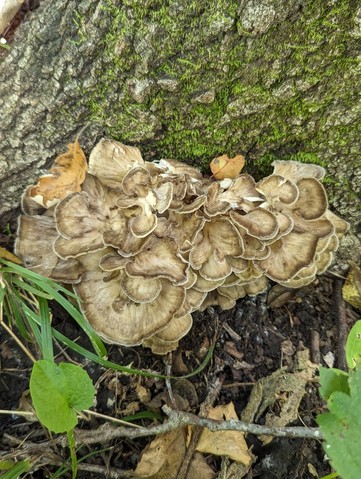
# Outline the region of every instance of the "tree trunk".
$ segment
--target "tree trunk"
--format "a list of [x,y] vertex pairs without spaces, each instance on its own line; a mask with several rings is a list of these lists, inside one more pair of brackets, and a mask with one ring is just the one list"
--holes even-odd
[[231,156],[243,152],[247,159],[247,171],[259,177],[271,171],[270,164],[274,159],[295,159],[324,165],[327,170],[326,184],[333,207],[352,224],[352,233],[346,243],[350,255],[354,256],[361,237],[360,210],[361,177],[359,124],[360,120],[358,48],[361,35],[361,10],[356,0],[122,0],[43,0],[39,9],[35,10],[20,27],[10,51],[2,61],[0,76],[1,119],[0,130],[0,215],[16,208],[23,190],[56,155],[62,152],[84,124],[91,121],[80,141],[86,152],[104,135],[139,146],[145,159],[172,157],[206,169],[211,158],[226,153]]

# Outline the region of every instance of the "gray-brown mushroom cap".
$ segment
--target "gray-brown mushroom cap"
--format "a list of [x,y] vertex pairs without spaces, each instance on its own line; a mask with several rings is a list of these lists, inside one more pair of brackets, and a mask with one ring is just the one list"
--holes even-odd
[[212,280],[203,278],[200,274],[197,274],[197,279],[193,287],[196,291],[203,293],[206,292],[208,293],[214,290],[219,286],[223,284],[226,278],[222,278],[218,280]]
[[254,236],[248,234],[244,227],[236,224],[237,230],[239,232],[243,246],[243,250],[241,254],[234,256],[243,258],[247,260],[258,259],[265,259],[269,257],[271,253],[270,249],[266,242],[262,241]]
[[242,284],[235,285],[231,286],[222,286],[217,288],[217,292],[221,295],[231,300],[237,300],[247,295],[254,296],[266,290],[268,285],[268,280],[265,276],[261,276],[252,281]]
[[248,213],[242,215],[235,211],[230,211],[230,216],[233,222],[243,227],[247,232],[250,235],[263,240],[269,240],[275,238],[279,231],[279,227],[275,215],[271,212],[265,209],[258,207],[256,207]]
[[146,168],[142,167],[134,167],[126,173],[122,181],[122,189],[126,195],[130,196],[143,197],[147,195],[150,189],[150,176],[149,172]]
[[227,256],[219,255],[217,250],[213,250],[205,263],[204,262],[199,270],[199,274],[206,280],[215,281],[221,280],[225,278],[231,274],[232,270],[231,266],[227,260]]
[[147,338],[155,334],[166,327],[176,311],[181,307],[184,299],[184,289],[173,285],[168,280],[162,280],[162,290],[154,301],[148,303],[140,304],[131,301],[122,289],[117,275],[109,277],[109,273],[98,270],[87,272],[83,275],[81,283],[75,286],[75,291],[81,298],[81,308],[89,322],[95,330],[105,341],[128,346],[141,344]]
[[91,153],[89,159],[89,173],[90,173],[99,178],[102,183],[113,188],[120,188],[123,178],[130,169],[137,166],[145,166],[139,149],[135,147],[125,145],[116,141],[103,138],[94,148]]
[[105,247],[103,239],[103,231],[105,224],[104,220],[91,213],[91,206],[88,195],[83,192],[70,195],[58,205],[59,208],[57,212],[58,236],[54,243],[54,249],[58,256],[64,259],[75,257],[88,252],[96,251]]
[[256,190],[263,195],[266,199],[268,204],[272,206],[280,202],[287,205],[291,205],[293,203],[297,200],[299,194],[298,189],[295,184],[291,181],[286,179],[281,176],[277,175],[271,175],[259,181],[256,185]]
[[141,304],[153,302],[159,295],[162,289],[162,283],[160,279],[152,278],[147,278],[142,276],[138,277],[130,277],[124,273],[120,281],[121,287],[123,291],[127,296],[131,300],[137,303]]
[[271,164],[274,168],[273,174],[282,176],[287,179],[294,181],[302,178],[309,177],[315,178],[320,180],[324,177],[325,173],[325,169],[319,165],[311,164],[301,163],[297,161],[287,160],[276,160]]
[[350,227],[349,223],[344,220],[340,218],[329,210],[327,210],[325,214],[325,217],[334,225],[336,234],[339,240],[341,240],[344,235],[346,234]]
[[80,264],[75,260],[64,261],[56,255],[53,248],[53,244],[58,236],[55,224],[55,219],[51,216],[27,216],[23,215],[19,217],[18,234],[15,244],[15,253],[22,261],[24,266],[37,273],[50,278],[56,281],[60,281],[66,283],[74,283],[79,281],[84,270]]
[[173,317],[164,329],[144,341],[143,346],[151,348],[153,353],[161,355],[164,355],[178,347],[179,340],[187,334],[191,328],[193,320],[191,314],[186,315],[178,318]]
[[316,252],[319,237],[309,232],[297,232],[294,231],[270,244],[271,254],[267,259],[253,261],[256,267],[261,271],[269,278],[275,281],[285,281],[296,275],[300,269],[311,264],[314,260]]
[[83,184],[83,191],[69,195],[56,206],[55,213],[55,220],[59,235],[54,244],[55,252],[63,259],[77,257],[82,254],[99,250],[105,248],[105,244],[103,238],[103,234],[110,226],[112,219],[116,214],[113,208],[115,201],[114,195],[104,186],[100,182],[97,178],[88,174]]
[[172,159],[162,159],[157,163],[157,165],[170,173],[181,175],[189,175],[193,179],[202,180],[203,176],[199,170],[191,166],[179,161]]
[[204,211],[206,215],[210,217],[220,215],[226,213],[231,207],[230,202],[220,200],[220,195],[221,189],[220,182],[213,182],[209,187],[207,191],[206,202],[205,201]]
[[227,186],[228,180],[223,180],[220,182],[220,186],[225,188],[225,190],[219,194],[219,201],[228,203],[232,208],[236,208],[245,212],[248,212],[264,201],[264,197],[255,188],[256,185],[254,180],[249,174],[242,174],[235,179]]
[[213,264],[214,257],[210,259],[215,250],[219,259],[221,253],[224,257],[229,255],[234,256],[240,256],[243,251],[243,243],[237,229],[231,221],[227,218],[222,218],[214,217],[211,222],[205,223],[203,229],[198,232],[195,237],[192,250],[190,251],[189,260],[190,265],[195,269],[200,269],[209,259]]
[[328,207],[327,195],[323,186],[316,178],[302,178],[296,182],[299,192],[299,196],[296,202],[292,206],[292,210],[296,212],[306,220],[311,220],[319,218],[324,215]]
[[187,281],[187,270],[189,266],[183,258],[179,255],[177,246],[175,242],[168,238],[158,239],[152,234],[145,244],[143,249],[126,263],[125,268],[126,273],[130,276],[142,276],[150,278],[165,278],[176,284],[180,285]]

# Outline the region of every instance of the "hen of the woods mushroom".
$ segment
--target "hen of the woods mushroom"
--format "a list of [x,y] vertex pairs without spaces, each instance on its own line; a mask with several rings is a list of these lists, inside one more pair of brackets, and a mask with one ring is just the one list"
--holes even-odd
[[85,316],[101,337],[108,342],[129,346],[142,344],[151,348],[154,353],[163,354],[176,348],[179,340],[190,330],[192,323],[191,313],[217,304],[224,309],[232,308],[238,299],[248,295],[255,295],[265,290],[269,279],[290,288],[297,288],[311,282],[329,266],[340,239],[348,228],[348,224],[329,211],[325,190],[320,181],[324,175],[324,169],[319,166],[289,161],[275,161],[273,174],[257,182],[248,174],[240,174],[233,179],[215,180],[204,178],[197,169],[174,160],[144,161],[138,149],[112,140],[102,139],[91,152],[88,165],[78,142],[69,145],[69,152],[59,156],[50,174],[42,177],[37,185],[26,189],[22,205],[25,214],[20,217],[16,252],[26,267],[56,281],[71,283],[81,299],[81,307]]

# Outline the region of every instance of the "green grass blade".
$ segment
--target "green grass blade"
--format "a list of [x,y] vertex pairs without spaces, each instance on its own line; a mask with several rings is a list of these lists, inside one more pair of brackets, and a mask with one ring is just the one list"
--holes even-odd
[[4,300],[6,293],[6,288],[1,286],[1,282],[0,285],[0,307],[4,301]]
[[26,317],[28,326],[31,331],[36,342],[41,350],[42,350],[42,336],[40,327],[41,323],[40,316],[25,304],[23,306],[23,310]]
[[[74,342],[53,328],[53,336],[71,349],[89,360],[101,365],[106,368],[108,368],[125,373],[138,375],[146,377],[167,378],[168,376],[153,372],[126,367],[102,358],[98,356]],[[184,376],[178,377],[180,376],[174,377],[175,379],[188,378],[200,373],[205,368],[212,356],[214,348],[214,345],[209,349],[205,358],[202,362],[200,366],[190,373]]]
[[15,284],[18,288],[30,293],[38,297],[39,297],[51,300],[53,298],[47,293],[45,293],[37,288],[35,288],[28,283],[24,282],[14,276],[11,281],[14,286]]
[[7,290],[6,300],[4,304],[4,309],[5,315],[10,323],[10,325],[15,324],[20,334],[24,339],[28,341],[32,341],[25,319],[25,316],[23,311],[18,308],[21,303],[21,299],[18,294],[15,290]]
[[29,279],[30,281],[33,280],[41,281],[45,283],[46,282],[50,284],[56,284],[50,279],[46,277],[42,276],[37,273],[33,272],[28,269],[24,267],[0,258],[0,262],[6,266],[2,267],[2,272],[14,274],[18,275],[23,278]]
[[21,474],[26,472],[30,470],[31,466],[31,464],[26,460],[22,460],[2,475],[1,476],[2,479],[18,479],[20,475]]
[[45,298],[38,298],[39,306],[39,315],[41,322],[41,347],[43,358],[54,362],[54,357],[52,337],[51,321],[50,318],[48,302]]
[[72,475],[72,479],[76,479],[77,475],[77,470],[78,463],[76,453],[75,443],[74,430],[72,430],[67,432],[69,451],[70,449],[71,461]]
[[165,378],[166,376],[159,374],[127,367],[114,363],[99,356],[84,348],[71,340],[56,330],[54,328],[52,331],[54,337],[61,342],[71,349],[84,357],[89,360],[108,368],[129,374],[134,374],[142,376],[149,377]]
[[190,373],[180,377],[184,379],[189,378],[198,374],[205,368],[212,357],[215,346],[215,341],[210,347],[208,350],[206,355],[204,359],[198,368],[197,368]]
[[13,273],[25,278],[41,290],[38,292],[31,292],[40,298],[44,292],[48,294],[47,299],[53,299],[59,303],[72,317],[75,320],[88,336],[97,354],[102,357],[107,355],[106,349],[102,341],[84,317],[61,293],[73,298],[79,299],[75,294],[71,293],[63,287],[48,278],[42,276],[23,267],[7,261],[0,258],[0,261],[6,266],[1,270],[7,273]]
[[48,285],[44,284],[44,290],[53,295],[53,299],[59,303],[71,316],[78,324],[88,336],[97,354],[102,357],[106,356],[107,352],[105,346],[96,333],[81,313],[63,296],[59,292],[55,291]]
[[[98,456],[104,452],[105,452],[109,451],[113,449],[112,447],[108,447],[106,448],[101,449],[97,450],[94,450],[87,454],[79,458],[78,459],[78,464],[82,462],[84,462],[88,459],[93,457],[94,456]],[[66,462],[61,466],[60,466],[56,472],[50,476],[50,479],[56,479],[60,477],[64,477],[64,474],[72,468],[69,464],[69,460]],[[78,447],[76,451],[78,451],[81,447],[82,446]]]

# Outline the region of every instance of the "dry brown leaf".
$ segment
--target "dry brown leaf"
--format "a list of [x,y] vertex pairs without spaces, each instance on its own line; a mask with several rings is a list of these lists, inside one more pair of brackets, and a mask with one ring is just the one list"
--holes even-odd
[[[243,410],[241,418],[244,422],[250,423],[255,422],[269,409],[265,416],[265,425],[273,427],[283,427],[297,419],[299,405],[306,391],[306,386],[308,382],[312,380],[317,366],[309,361],[309,349],[296,352],[296,358],[294,368],[294,372],[288,372],[283,368],[278,369],[270,375],[259,380],[253,388],[246,408]],[[272,436],[259,436],[265,445],[272,441]],[[276,416],[272,411],[272,407],[277,401],[279,412]]]
[[[138,479],[144,478],[151,479],[176,479],[178,469],[183,460],[186,448],[185,443],[185,434],[184,427],[158,436],[147,446],[142,455],[141,459],[132,476]],[[208,465],[202,455],[196,454],[193,458],[188,476],[191,479],[211,479],[215,476],[212,470]]]
[[77,139],[75,142],[68,145],[68,151],[57,157],[53,166],[50,170],[50,174],[40,177],[37,185],[30,190],[30,197],[39,204],[47,208],[56,204],[62,199],[72,193],[81,191],[81,185],[84,181],[87,169],[87,164],[85,155],[79,144]]
[[350,262],[351,267],[345,282],[343,286],[342,291],[343,299],[357,309],[361,309],[361,270],[356,263]]
[[161,479],[169,477],[175,477],[175,474],[183,458],[185,451],[185,445],[184,432],[179,430],[174,430],[167,433],[157,436],[147,447],[142,454],[141,459],[134,472],[136,478],[144,478]]
[[210,168],[215,179],[220,180],[227,178],[231,178],[232,179],[238,176],[243,168],[245,163],[245,159],[243,155],[237,155],[231,159],[225,154],[219,157],[214,158],[210,164]]
[[230,459],[226,457],[222,458],[221,469],[216,479],[240,479],[246,476],[248,477],[248,473],[250,468],[241,463],[237,462],[230,461]]
[[22,263],[22,262],[17,256],[10,252],[6,249],[2,247],[0,247],[0,258],[4,259],[5,260],[13,262],[13,263],[21,265]]
[[147,388],[138,383],[136,386],[135,391],[136,389],[136,393],[140,401],[144,404],[149,402],[151,398],[150,390]]
[[[249,467],[253,460],[252,456],[249,451],[243,433],[238,431],[216,431],[214,432],[204,429],[196,449],[200,452],[222,456],[226,456]],[[215,407],[210,409],[208,413],[208,418],[220,420],[238,419],[233,403],[231,401],[229,404]]]

